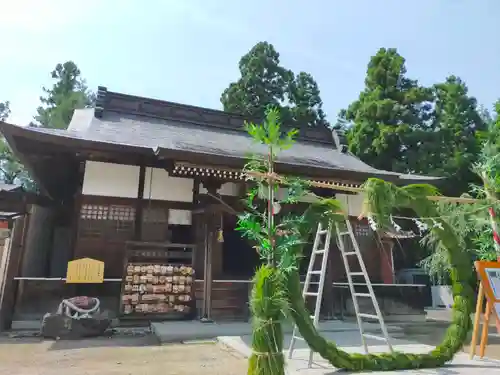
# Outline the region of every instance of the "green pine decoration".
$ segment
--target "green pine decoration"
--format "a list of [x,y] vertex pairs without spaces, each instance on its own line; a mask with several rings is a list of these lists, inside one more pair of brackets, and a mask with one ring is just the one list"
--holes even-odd
[[[289,193],[277,200],[278,184],[274,172],[277,151],[291,147],[296,130],[291,130],[282,138],[278,111],[270,110],[263,125],[247,124],[247,131],[257,142],[267,145],[269,154],[264,157],[253,157],[246,166],[245,170],[252,186],[247,195],[245,213],[239,216],[238,230],[253,243],[265,264],[256,271],[250,303],[253,324],[252,345],[252,354],[249,360],[248,375],[284,375],[283,341],[282,323],[287,316],[291,317],[311,349],[319,354],[337,368],[353,371],[383,371],[438,367],[448,362],[463,345],[471,326],[470,316],[474,294],[468,282],[472,272],[470,261],[461,248],[459,239],[445,220],[428,220],[438,216],[435,204],[426,197],[438,194],[438,190],[429,185],[419,184],[400,188],[379,179],[369,179],[363,186],[366,196],[364,211],[375,219],[380,228],[389,226],[391,212],[398,208],[410,208],[427,223],[449,255],[454,298],[453,319],[442,343],[429,353],[423,354],[390,353],[380,354],[349,354],[338,348],[335,344],[324,339],[315,329],[303,299],[299,277],[298,264],[303,255],[303,248],[312,232],[316,229],[318,221],[331,222],[345,220],[341,204],[334,199],[319,197],[311,193],[308,182],[295,178],[280,177],[279,184],[287,186]],[[304,212],[295,212],[291,210],[276,217],[275,204],[289,207],[305,201],[312,202]]]
[[286,301],[282,276],[276,268],[268,266],[263,266],[257,270],[253,280],[254,284],[252,291],[250,303],[252,318],[252,353],[249,359],[248,375],[284,375],[285,362],[283,352],[283,334],[281,322]]
[[[439,367],[450,361],[453,357],[462,347],[466,339],[471,326],[470,314],[472,313],[474,294],[468,282],[471,276],[472,270],[469,258],[465,256],[453,231],[444,220],[437,220],[438,225],[432,229],[439,238],[443,247],[447,249],[450,257],[454,302],[452,321],[441,344],[429,353],[423,354],[390,353],[384,354],[349,354],[338,348],[335,344],[324,339],[314,327],[304,303],[298,272],[294,271],[287,274],[287,286],[286,291],[290,307],[289,311],[300,332],[312,350],[318,353],[335,367],[353,371],[384,371]],[[437,217],[435,205],[425,197],[438,194],[434,187],[427,185],[410,185],[402,188],[378,179],[369,179],[364,186],[366,194],[365,210],[378,219],[377,224],[382,226],[389,224],[388,219],[393,208],[412,208],[420,218]]]

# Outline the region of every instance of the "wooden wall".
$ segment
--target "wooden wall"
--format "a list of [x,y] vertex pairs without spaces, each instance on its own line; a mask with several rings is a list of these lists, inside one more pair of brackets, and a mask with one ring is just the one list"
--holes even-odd
[[[138,199],[94,196],[82,196],[77,226],[77,233],[74,252],[74,258],[91,257],[105,262],[105,278],[122,278],[125,254],[126,241],[137,240],[148,242],[164,242],[169,240],[168,221],[169,209],[190,209],[193,204],[162,201],[153,201],[143,200],[139,201],[142,206],[142,214],[138,223],[136,219],[136,211],[138,207]],[[141,230],[137,233],[135,225],[141,225]],[[140,238],[136,238],[138,233]]]

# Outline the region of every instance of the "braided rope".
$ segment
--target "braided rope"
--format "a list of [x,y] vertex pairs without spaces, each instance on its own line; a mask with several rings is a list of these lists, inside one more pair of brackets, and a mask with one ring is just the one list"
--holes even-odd
[[57,311],[57,314],[61,315],[63,314],[70,318],[78,320],[84,318],[90,318],[94,313],[98,313],[100,308],[100,303],[99,299],[92,297],[88,299],[94,302],[94,306],[89,309],[85,309],[77,306],[73,303],[72,299],[64,299],[60,304]]

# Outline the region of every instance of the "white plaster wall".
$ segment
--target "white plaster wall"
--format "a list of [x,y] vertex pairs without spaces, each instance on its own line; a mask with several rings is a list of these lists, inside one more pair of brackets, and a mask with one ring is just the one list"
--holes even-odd
[[186,210],[169,209],[169,211],[168,224],[177,225],[191,225],[192,223],[192,215],[191,211],[187,210]]
[[193,198],[193,194],[194,180],[190,178],[182,178],[169,176],[168,172],[166,170],[157,168],[146,168],[144,194],[144,199],[165,200],[183,202],[192,202]]
[[362,194],[351,195],[343,194],[336,194],[336,198],[341,202],[343,206],[347,211],[349,216],[359,216],[362,212],[364,197]]
[[139,175],[139,166],[134,166],[108,163],[91,161],[86,161],[82,193],[87,195],[107,196],[129,198],[136,198],[138,193]]
[[[218,190],[218,194],[219,194],[223,196],[237,196],[239,195],[239,191],[238,184],[233,182],[227,182],[223,184],[222,184],[220,188]],[[202,184],[200,187],[200,194],[205,194],[207,193],[207,189]]]

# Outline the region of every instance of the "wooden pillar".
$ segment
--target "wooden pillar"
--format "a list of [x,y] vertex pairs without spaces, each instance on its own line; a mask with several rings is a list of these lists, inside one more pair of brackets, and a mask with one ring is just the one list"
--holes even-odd
[[[211,263],[212,279],[217,279],[222,277],[222,256],[223,244],[217,241],[217,231],[220,227],[223,219],[221,211],[215,211],[207,222],[210,235],[211,253]],[[219,197],[218,190],[223,185],[221,181],[209,179],[210,180],[205,180],[203,184],[209,194],[210,195]],[[208,201],[212,201],[214,203],[218,203],[213,198],[209,198]]]
[[394,272],[393,253],[394,241],[391,239],[381,239],[380,256],[380,274],[383,284],[394,284]]
[[143,203],[145,182],[146,168],[144,165],[140,165],[138,189],[136,205],[135,209],[134,236],[134,240],[138,241],[142,240],[142,234],[143,212]]
[[[212,283],[215,277],[214,269],[214,254],[216,239],[215,217],[212,211],[209,207],[210,198],[205,201],[205,209],[207,210],[203,216],[204,248],[204,261],[203,272],[204,276],[203,281],[203,297],[202,320],[211,321],[212,301]],[[217,196],[217,190],[221,187],[221,182],[210,179],[203,180],[203,185],[210,195]],[[197,188],[199,190],[199,183]]]
[[325,281],[323,295],[323,314],[328,318],[333,318],[334,314],[334,291],[333,287],[334,277],[334,258],[333,254],[336,252],[339,252],[335,239],[335,233],[330,241],[329,251]]
[[11,327],[16,305],[16,297],[18,289],[18,282],[13,278],[19,275],[20,267],[22,256],[25,228],[27,225],[27,216],[16,219],[11,236],[6,242],[6,246],[4,252],[5,267],[3,267],[5,271],[1,285],[0,296],[0,331],[10,329]]
[[211,320],[212,284],[213,279],[212,270],[212,245],[213,233],[210,232],[209,227],[209,215],[205,215],[204,230],[204,235],[205,239],[204,244],[204,264],[203,295],[203,299],[202,318],[206,320]]
[[223,243],[218,241],[218,232],[221,227],[223,218],[223,214],[220,210],[214,213],[211,227],[212,239],[212,274],[214,279],[221,279],[223,276]]

